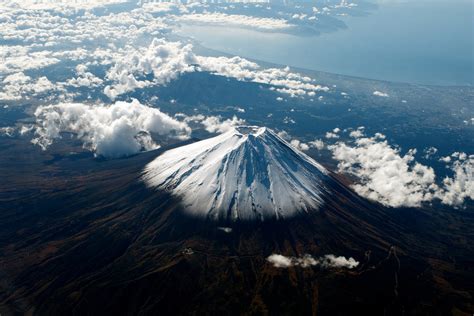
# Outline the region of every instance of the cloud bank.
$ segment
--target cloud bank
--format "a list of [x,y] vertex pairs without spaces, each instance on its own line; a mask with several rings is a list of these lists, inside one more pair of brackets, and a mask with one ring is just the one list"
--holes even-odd
[[174,21],[192,24],[206,24],[229,27],[230,26],[249,28],[265,31],[279,31],[286,30],[296,27],[293,25],[289,24],[287,20],[282,19],[259,17],[244,15],[230,14],[215,12],[208,12],[204,13],[200,13],[186,14],[174,17]]
[[350,136],[356,139],[351,142],[338,142],[327,147],[332,151],[333,158],[338,161],[338,167],[339,171],[356,177],[356,183],[351,186],[359,195],[391,207],[420,207],[423,203],[438,200],[447,205],[460,206],[468,199],[474,199],[474,155],[469,156],[464,153],[453,154],[450,158],[441,160],[452,164],[453,177],[446,177],[440,186],[436,181],[436,176],[433,168],[423,165],[415,160],[416,149],[411,149],[403,156],[399,149],[390,145],[383,134],[377,133],[372,137],[364,137],[361,128],[351,132]]
[[128,47],[109,57],[109,61],[112,65],[108,71],[106,79],[111,83],[105,87],[104,92],[109,98],[114,99],[118,96],[132,91],[154,85],[164,85],[176,79],[182,74],[189,72],[202,71],[239,80],[269,85],[271,90],[281,93],[288,94],[293,97],[309,95],[313,96],[318,92],[327,92],[330,88],[316,84],[312,78],[297,73],[291,72],[289,67],[281,68],[261,68],[258,64],[240,57],[213,57],[201,56],[194,54],[192,45],[179,42],[170,42],[166,40],[155,38],[149,46],[138,48]]
[[8,7],[18,8],[30,10],[52,10],[62,12],[69,12],[68,10],[74,9],[77,10],[83,9],[87,9],[87,10],[114,4],[126,2],[126,0],[86,0],[78,1],[56,0],[43,0],[39,1],[35,0],[4,0],[2,4],[3,6]]
[[131,102],[117,102],[111,105],[90,105],[79,103],[63,103],[55,105],[41,106],[37,108],[34,114],[36,118],[35,137],[32,142],[45,149],[49,146],[65,132],[73,133],[76,137],[82,141],[85,147],[93,151],[96,155],[113,158],[134,154],[141,151],[154,149],[160,146],[153,140],[153,134],[175,137],[184,139],[189,137],[191,131],[187,124],[176,120],[157,109],[140,104],[136,99]]
[[[0,80],[4,80],[7,76],[22,73],[30,77],[31,82],[50,78],[51,70],[61,70],[62,77],[67,76],[70,69],[76,68],[71,77],[62,78],[60,82],[54,77],[48,98],[59,100],[72,99],[77,91],[71,88],[91,89],[91,95],[100,90],[112,100],[124,94],[148,87],[167,84],[187,72],[202,71],[239,80],[264,84],[269,89],[293,97],[314,96],[318,93],[328,91],[328,87],[318,85],[313,79],[285,68],[266,68],[240,57],[214,57],[200,56],[193,52],[193,45],[165,40],[165,35],[173,26],[175,19],[209,23],[233,23],[259,29],[279,29],[291,27],[285,19],[216,12],[208,12],[206,4],[201,4],[198,12],[195,4],[181,5],[144,4],[126,12],[108,12],[104,15],[94,8],[109,6],[123,1],[92,1],[0,1],[0,36],[4,42],[0,47]],[[5,100],[17,100],[30,97],[30,90],[21,88],[19,83],[12,83],[0,91],[0,97]],[[164,15],[150,14],[149,6],[164,9]]]

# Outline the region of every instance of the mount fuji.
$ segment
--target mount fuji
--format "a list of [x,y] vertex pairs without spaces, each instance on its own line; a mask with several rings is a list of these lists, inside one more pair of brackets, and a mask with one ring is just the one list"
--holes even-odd
[[[458,306],[470,311],[472,299],[472,257],[474,236],[462,233],[474,231],[474,216],[466,211],[436,213],[429,209],[391,209],[360,197],[347,184],[349,180],[327,169],[283,140],[273,131],[265,127],[241,126],[215,137],[198,141],[192,140],[122,159],[104,160],[94,158],[92,154],[70,155],[76,145],[65,142],[53,155],[40,151],[18,156],[18,146],[30,146],[27,139],[10,140],[18,145],[0,147],[0,171],[7,181],[0,181],[0,314],[74,315],[105,314],[130,315],[188,315],[192,314],[247,315],[352,315],[449,314]],[[330,265],[328,260],[345,260],[352,266]]]
[[322,196],[328,192],[324,182],[328,176],[327,170],[311,158],[293,147],[268,128],[252,126],[240,126],[218,136],[167,151],[146,166],[143,178],[149,187],[167,190],[182,198],[185,210],[191,215],[217,220],[245,221],[289,218],[301,213],[317,211],[323,202]]

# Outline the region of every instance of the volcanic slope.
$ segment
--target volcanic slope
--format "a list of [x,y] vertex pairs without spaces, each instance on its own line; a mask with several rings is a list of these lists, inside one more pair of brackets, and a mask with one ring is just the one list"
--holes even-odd
[[[257,160],[249,155],[262,154],[262,165],[287,169],[268,172],[260,165],[252,175],[255,181],[280,176],[279,184],[297,185],[311,197],[297,201],[297,206],[276,216],[274,206],[263,192],[257,205],[269,205],[268,214],[259,208],[241,209],[243,201],[237,210],[238,219],[216,209],[208,215],[196,216],[185,196],[173,191],[180,186],[151,186],[147,181],[148,171],[157,171],[149,164],[175,149],[168,147],[124,159],[106,160],[95,159],[92,154],[70,154],[80,151],[82,147],[65,139],[54,147],[54,153],[31,149],[28,139],[0,139],[0,172],[6,181],[0,181],[0,314],[77,315],[100,315],[113,313],[118,315],[263,314],[333,315],[338,314],[449,314],[455,311],[470,312],[474,295],[472,264],[474,217],[466,211],[436,213],[432,210],[389,209],[361,198],[348,187],[345,179],[323,168],[276,137],[271,131],[257,129],[248,133],[237,130],[225,136],[236,150],[223,149],[224,156],[237,152],[247,158],[235,162],[236,173],[244,180],[252,169],[242,163]],[[300,259],[307,254],[316,259],[329,255],[351,257],[359,263],[355,268],[324,268],[319,265],[299,265],[280,268],[266,259],[275,254]],[[235,175],[229,171],[219,173],[209,169],[199,180],[217,181],[216,175]],[[270,147],[263,151],[253,150],[254,143]],[[257,213],[243,221],[241,212]],[[209,142],[215,139],[196,142],[198,148]],[[268,139],[248,140],[256,134]],[[218,167],[223,156],[216,155]],[[250,180],[244,187],[256,186]],[[200,188],[194,183],[189,190]],[[212,217],[217,213],[224,217]]]
[[327,190],[325,182],[328,178],[326,169],[308,156],[294,148],[267,127],[240,126],[218,136],[192,144],[167,151],[148,164],[145,170],[144,179],[148,186],[167,190],[183,199],[185,209],[192,215],[214,219],[225,219],[245,221],[289,218],[299,213],[304,213],[318,210],[323,202],[323,196]]

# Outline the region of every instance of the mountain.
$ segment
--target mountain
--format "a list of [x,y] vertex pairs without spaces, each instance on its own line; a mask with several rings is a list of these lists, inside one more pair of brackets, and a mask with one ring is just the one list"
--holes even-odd
[[[416,314],[459,314],[471,312],[474,294],[472,265],[474,218],[469,212],[436,212],[431,209],[389,209],[360,197],[351,190],[346,179],[329,171],[293,148],[267,128],[239,128],[217,137],[201,141],[194,140],[123,159],[101,160],[86,152],[70,154],[81,150],[81,145],[67,140],[55,145],[53,153],[33,149],[22,155],[30,145],[25,138],[7,138],[0,148],[0,173],[6,181],[0,181],[0,314],[5,315],[24,314],[47,315],[90,315],[115,314],[120,315],[259,314],[381,315]],[[204,208],[191,200],[194,194],[204,200]],[[299,198],[295,204],[287,202],[294,192]],[[262,188],[272,188],[274,200]],[[162,164],[174,162],[170,172]],[[334,264],[345,259],[348,265]],[[291,205],[280,211],[278,205]],[[224,212],[228,205],[233,213]],[[288,188],[275,191],[278,186]],[[249,188],[256,192],[242,192]]]
[[182,198],[185,210],[191,215],[218,220],[245,221],[288,218],[300,213],[304,213],[318,210],[323,201],[322,195],[327,191],[324,182],[328,176],[325,168],[303,153],[294,148],[272,131],[264,127],[248,126],[240,126],[218,136],[199,142],[167,151],[146,166],[143,178],[149,187],[167,190]]

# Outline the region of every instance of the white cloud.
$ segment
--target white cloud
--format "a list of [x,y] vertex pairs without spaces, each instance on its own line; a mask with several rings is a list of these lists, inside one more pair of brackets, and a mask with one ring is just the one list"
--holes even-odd
[[287,132],[283,130],[279,132],[278,131],[277,135],[289,143],[295,148],[301,151],[305,151],[309,150],[310,146],[307,144],[299,140],[294,138]]
[[13,137],[15,132],[15,128],[13,127],[0,127],[0,136],[3,135],[7,136],[8,137]]
[[67,83],[68,84],[75,87],[97,87],[103,84],[103,80],[97,77],[93,74],[87,71],[87,66],[83,64],[79,64],[76,68],[76,74],[79,75],[75,78],[69,79]]
[[363,136],[364,136],[364,134],[363,129],[356,129],[358,130],[354,130],[350,132],[349,136],[355,138],[359,138]]
[[441,186],[436,181],[436,175],[432,168],[421,164],[415,161],[416,150],[412,149],[402,156],[400,150],[389,145],[383,134],[378,133],[373,137],[360,137],[354,140],[352,144],[341,142],[328,146],[332,153],[334,159],[338,161],[338,170],[357,177],[356,183],[352,186],[356,192],[362,196],[391,207],[419,207],[425,202],[430,202],[438,198],[444,204],[457,206],[462,205],[467,198],[474,199],[474,185],[473,174],[474,156],[463,153],[455,153],[450,157],[441,159],[447,163],[451,162],[453,158],[457,159],[450,167],[455,175],[451,178],[446,177]]
[[79,9],[91,9],[99,7],[102,7],[113,4],[126,2],[128,0],[86,0],[78,1],[56,0],[43,0],[39,1],[35,0],[5,0],[0,4],[5,7],[18,8],[30,10],[53,10],[65,13],[72,9],[78,10]]
[[[0,21],[3,21],[0,33],[4,39],[23,43],[28,50],[49,47],[64,48],[70,46],[75,48],[76,54],[89,48],[77,47],[79,43],[93,47],[111,44],[133,44],[136,40],[145,36],[158,36],[168,29],[162,18],[154,17],[142,10],[138,9],[125,12],[112,13],[102,16],[98,16],[88,11],[70,11],[73,15],[61,13],[54,11],[37,11],[28,9],[14,8],[10,7],[0,11]],[[85,1],[76,1],[77,4]]]
[[[272,5],[261,7],[267,17],[211,12],[208,4],[150,3],[139,3],[135,9],[122,12],[111,10],[105,14],[90,9],[104,7],[126,1],[122,0],[83,0],[79,1],[53,0],[25,0],[6,0],[0,2],[0,38],[20,45],[0,45],[0,75],[47,67],[72,61],[110,68],[106,78],[97,78],[90,72],[85,72],[74,78],[65,79],[65,84],[77,87],[86,87],[95,88],[108,79],[104,93],[112,99],[122,94],[153,85],[165,84],[175,79],[184,72],[201,70],[237,79],[270,85],[276,92],[287,94],[292,97],[313,96],[320,92],[328,91],[327,87],[319,85],[312,79],[301,74],[290,72],[289,68],[275,68],[265,69],[254,63],[239,57],[206,57],[183,53],[189,46],[161,40],[162,52],[152,51],[160,45],[141,46],[152,38],[162,38],[174,25],[176,20],[197,23],[206,23],[242,26],[260,30],[287,30],[295,27],[279,14],[279,18],[270,18],[267,12],[273,13]],[[187,60],[183,63],[177,63],[177,58],[186,57],[199,59],[197,63],[193,60]],[[302,18],[307,19],[306,14],[299,13],[297,25]],[[153,74],[153,79],[149,79],[149,74]],[[217,7],[212,9],[219,10],[224,9]],[[28,73],[35,80],[35,76]]]
[[185,12],[187,11],[186,6],[182,5],[181,3],[165,2],[147,2],[143,3],[142,8],[148,12],[153,13],[170,13],[176,11],[180,11]]
[[[50,65],[58,63],[60,60],[52,56],[52,52],[48,51],[38,51],[32,52],[29,47],[19,46],[12,46],[0,45],[0,74],[9,74],[17,72],[21,72],[27,70],[43,68]],[[1,30],[0,34],[2,34]]]
[[24,98],[28,98],[31,96],[35,96],[43,94],[50,92],[54,90],[60,91],[64,91],[61,85],[55,84],[50,81],[47,77],[43,76],[35,80],[28,76],[26,76],[23,72],[19,72],[7,76],[3,81],[4,86],[0,92],[0,99],[5,100],[18,100]]
[[[237,56],[231,58],[227,57],[210,57],[195,55],[192,50],[192,45],[179,42],[169,42],[163,39],[155,39],[148,47],[136,49],[132,47],[128,47],[111,57],[113,65],[107,73],[107,79],[113,83],[105,87],[104,93],[112,99],[124,93],[149,86],[166,84],[175,79],[181,74],[188,72],[205,71],[216,75],[234,78],[241,81],[248,81],[270,85],[272,90],[292,96],[303,96],[310,92],[327,92],[330,88],[313,83],[315,81],[309,77],[296,73],[291,72],[289,67],[281,68],[261,68],[258,64]],[[153,75],[153,79],[143,79],[151,74]]]
[[338,139],[339,137],[339,135],[333,132],[328,132],[325,134],[325,138],[330,139]]
[[337,256],[330,254],[319,259],[319,263],[322,267],[329,268],[343,268],[352,269],[358,266],[360,264],[355,259],[351,257],[347,259],[346,257],[342,256],[335,257]]
[[47,92],[52,90],[59,89],[61,88],[57,86],[50,81],[47,77],[44,76],[39,78],[38,79],[35,83],[31,84],[28,88],[34,94],[39,94]]
[[324,149],[325,145],[325,144],[321,139],[317,139],[308,143],[311,146],[309,147],[313,147],[319,150],[320,150]]
[[352,269],[358,266],[359,262],[352,258],[347,258],[343,256],[336,257],[335,255],[331,254],[326,255],[316,259],[311,256],[312,255],[306,254],[300,257],[289,257],[278,254],[273,254],[266,258],[268,262],[272,263],[274,267],[281,268],[287,268],[295,266],[306,268],[312,266],[319,266],[326,269],[333,268],[343,268]]
[[433,169],[414,162],[414,151],[409,151],[405,156],[400,156],[399,150],[393,148],[385,141],[379,141],[376,137],[356,139],[353,147],[341,142],[327,147],[333,152],[333,158],[337,160],[339,171],[351,174],[357,177],[360,183],[354,184],[353,187],[358,194],[388,206],[396,207],[407,206],[415,207],[420,206],[422,202],[431,201],[433,194],[436,189],[435,176]]
[[[177,78],[181,73],[195,71],[196,58],[192,51],[192,45],[184,45],[179,42],[168,42],[163,39],[156,39],[156,37],[148,47],[136,50],[132,48],[129,53],[119,57],[107,73],[107,79],[115,82],[110,86],[105,86],[104,93],[112,99],[115,99],[118,95],[154,84],[161,85],[168,83],[172,80]],[[153,73],[153,81],[146,80],[141,78]]]
[[340,136],[338,134],[341,130],[341,129],[337,127],[332,130],[333,131],[328,132],[325,134],[325,138],[330,139],[338,139]]
[[207,132],[212,133],[223,133],[231,129],[232,127],[246,124],[246,120],[238,118],[235,114],[232,118],[224,120],[221,116],[206,116],[201,114],[190,116],[188,116],[182,113],[178,113],[174,116],[181,119],[187,123],[192,122],[201,124]]
[[159,110],[141,104],[134,99],[131,103],[117,102],[111,105],[90,105],[79,103],[65,103],[38,107],[35,112],[36,122],[34,143],[45,149],[56,139],[61,137],[61,132],[68,132],[73,133],[83,142],[85,147],[104,157],[118,157],[133,154],[143,150],[149,150],[159,147],[152,138],[152,133],[182,138],[187,138],[190,134],[190,129],[185,123],[177,121]]
[[3,81],[4,84],[24,84],[30,81],[31,79],[31,77],[27,76],[22,72],[18,72],[7,76]]
[[441,199],[442,203],[450,205],[462,205],[467,198],[474,200],[474,155],[467,156],[465,153],[461,153],[460,158],[453,163],[450,168],[453,170],[454,174],[453,178],[446,177],[443,181],[443,190],[437,193],[437,197]]
[[301,96],[311,92],[327,92],[330,88],[313,83],[315,81],[309,77],[296,73],[291,72],[289,67],[281,68],[261,68],[258,64],[237,56],[232,58],[224,57],[210,57],[196,56],[202,70],[211,72],[215,74],[234,78],[238,80],[267,84],[275,87],[277,92],[288,94],[291,96]]
[[286,268],[290,267],[294,265],[292,258],[277,254],[272,254],[267,258],[267,262],[268,261],[274,265],[274,267],[281,268]]
[[287,116],[283,119],[283,123],[286,124],[295,124],[296,122],[295,120],[288,116]]
[[455,152],[451,154],[451,157],[457,159],[462,160],[466,160],[468,157],[469,156],[465,153],[463,152]]
[[450,163],[451,161],[451,157],[449,156],[444,156],[446,157],[442,157],[438,160],[446,163]]
[[429,159],[435,155],[438,151],[438,149],[434,147],[430,146],[432,147],[425,148],[423,151],[425,155],[424,157],[425,159]]
[[234,115],[231,119],[227,119],[223,121],[221,117],[215,116],[209,116],[204,118],[201,122],[205,127],[206,131],[207,131],[211,133],[223,133],[229,130],[234,126],[243,125],[245,124],[245,120],[241,119]]
[[374,91],[373,94],[374,96],[385,97],[389,97],[389,95],[387,93],[379,91]]
[[294,139],[290,141],[290,144],[297,149],[301,151],[305,151],[309,150],[309,148],[308,144],[304,143],[299,140],[295,139]]
[[195,24],[208,24],[229,27],[229,26],[249,28],[266,31],[277,31],[288,30],[295,27],[295,26],[288,23],[288,21],[281,19],[258,17],[243,15],[230,14],[215,12],[208,12],[206,13],[200,13],[186,14],[173,17],[175,21],[179,22]]
[[[7,41],[12,41],[18,45],[0,45],[0,76],[34,69],[41,71],[48,66],[61,67],[71,61],[86,65],[100,66],[108,69],[106,78],[99,78],[87,71],[77,72],[77,77],[65,79],[64,86],[97,88],[105,82],[104,94],[113,99],[122,94],[154,85],[164,85],[177,78],[180,74],[193,71],[205,71],[222,76],[269,85],[271,89],[294,97],[313,96],[317,93],[327,91],[327,87],[316,84],[314,80],[306,76],[292,72],[287,68],[262,68],[257,64],[239,57],[211,57],[199,56],[193,53],[192,46],[178,42],[170,42],[163,39],[163,34],[169,30],[170,17],[154,16],[148,13],[146,6],[126,12],[111,13],[103,16],[95,15],[93,11],[78,11],[74,8],[90,8],[115,3],[115,1],[81,1],[77,2],[57,1],[9,1],[0,14],[0,36]],[[201,19],[234,21],[240,23],[260,24],[262,28],[273,28],[286,24],[283,20],[214,13],[190,14]],[[174,13],[187,11],[191,6],[170,5],[177,8]],[[142,46],[152,38],[156,38],[149,46]],[[54,8],[51,10],[33,10],[33,8]],[[35,81],[35,75],[28,73]],[[7,91],[1,95],[7,98]],[[45,74],[36,74],[39,78]],[[57,10],[65,10],[58,14]],[[8,95],[12,99],[15,95]]]

